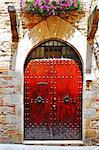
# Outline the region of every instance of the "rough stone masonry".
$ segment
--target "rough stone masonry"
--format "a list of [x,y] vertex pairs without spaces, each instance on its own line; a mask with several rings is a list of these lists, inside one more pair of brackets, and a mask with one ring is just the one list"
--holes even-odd
[[[16,71],[14,67],[16,63],[16,59],[18,50],[20,44],[27,34],[29,34],[30,30],[31,29],[38,30],[39,26],[39,23],[47,19],[36,14],[35,15],[22,13],[20,10],[18,1],[16,0],[1,0],[0,3],[0,142],[3,143],[23,143],[23,119],[24,121],[23,112],[24,100],[22,100],[23,94],[22,88],[23,84],[22,83],[22,79],[24,78],[20,72]],[[99,40],[99,30],[97,30],[97,31],[94,38],[90,37],[88,42],[89,42],[92,48],[93,54],[93,56],[91,68],[91,73],[85,73],[87,72],[84,73],[83,96],[83,145],[95,145],[99,144],[99,85],[98,66],[95,59],[94,54],[95,50],[96,54],[99,49],[99,46],[96,50],[96,40]],[[88,34],[88,24],[89,26],[89,31],[91,31],[93,23],[94,13],[93,13],[95,9],[98,2],[97,0],[82,0],[82,4],[83,10],[82,12],[72,12],[69,14],[64,15],[60,16],[61,18],[69,23],[83,34],[86,38],[87,40]],[[13,41],[12,39],[11,22],[8,10],[8,6],[14,6],[16,10],[18,27],[18,31],[19,41]],[[25,48],[25,44],[24,42],[21,46],[25,54],[24,46]],[[38,40],[35,34],[35,42],[39,41]],[[54,32],[50,31],[49,32],[54,36]],[[49,25],[50,27],[53,23],[53,20]],[[44,31],[43,31],[42,35],[45,35]],[[91,18],[89,22],[88,21],[89,18]],[[23,56],[20,56],[20,60],[21,58]],[[87,44],[86,47],[87,49]],[[49,30],[49,26],[48,29]]]

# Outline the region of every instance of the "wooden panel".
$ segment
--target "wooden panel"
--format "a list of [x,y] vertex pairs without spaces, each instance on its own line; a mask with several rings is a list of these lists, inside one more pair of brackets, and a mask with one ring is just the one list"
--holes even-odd
[[[54,63],[54,78],[56,79],[53,86],[54,88],[54,104],[56,105],[56,109],[54,115],[54,134],[53,138],[56,139],[81,139],[81,104],[82,86],[82,78],[81,73],[78,66],[74,60],[55,60]],[[63,100],[67,99],[66,100],[66,101]]]
[[81,72],[78,66],[75,61],[70,59],[66,60],[65,58],[64,60],[58,59],[51,59],[45,60],[47,59],[43,60],[33,60],[29,62],[25,70],[25,139],[78,139],[76,140],[81,139],[81,120],[82,122],[81,113],[81,108],[82,88],[82,79]]

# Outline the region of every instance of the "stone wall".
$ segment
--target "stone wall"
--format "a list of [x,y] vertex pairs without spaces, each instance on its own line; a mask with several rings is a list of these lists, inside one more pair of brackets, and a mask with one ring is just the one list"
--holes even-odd
[[0,73],[0,142],[7,143],[7,142],[14,143],[18,143],[22,142],[22,109],[22,105],[23,107],[21,100],[20,102],[21,90],[20,84],[21,86],[21,81],[20,74],[16,73],[15,72],[11,70],[6,70],[8,71],[4,71],[1,75]]
[[83,119],[84,123],[83,121],[84,125],[83,123],[84,127],[84,140],[86,144],[86,145],[97,144],[99,141],[99,132],[98,134],[99,130],[99,109],[98,111],[99,105],[99,90],[98,86],[99,86],[97,81],[92,81],[90,84],[89,82],[90,86],[91,87],[87,88],[89,86],[86,86],[86,88],[84,92],[83,105]]
[[[20,13],[19,6],[18,8],[17,0],[1,0],[0,3],[0,142],[3,143],[23,143],[23,101],[22,99],[24,94],[22,90],[23,86],[22,81],[22,74],[14,69],[12,71],[12,65],[16,64],[15,60],[13,56],[16,54],[17,57],[17,52],[19,49],[19,43],[17,42],[12,42],[11,27],[9,15],[8,10],[8,6],[14,5],[17,11],[19,22],[19,35],[20,37],[19,42],[21,41],[30,30],[31,29],[43,20],[45,20],[48,18],[41,17],[37,15],[31,16],[33,15],[27,14],[29,15]],[[99,136],[98,138],[99,132],[99,97],[98,93],[99,89],[98,90],[99,83],[97,79],[97,72],[95,73],[96,77],[92,78],[90,73],[88,77],[85,71],[84,77],[84,81],[83,102],[83,139],[84,145],[94,145],[99,144]],[[88,17],[92,12],[95,7],[95,0],[91,3],[90,2],[86,0],[81,0],[83,1],[82,5],[84,6],[83,12],[71,12],[71,14],[66,14],[65,16],[61,16],[61,19],[62,18],[71,24],[75,27],[83,34],[87,37],[87,25]],[[92,81],[90,84],[90,86],[86,86],[86,82],[88,79]],[[14,60],[12,64],[12,59]],[[23,49],[24,51],[24,47],[22,47]]]

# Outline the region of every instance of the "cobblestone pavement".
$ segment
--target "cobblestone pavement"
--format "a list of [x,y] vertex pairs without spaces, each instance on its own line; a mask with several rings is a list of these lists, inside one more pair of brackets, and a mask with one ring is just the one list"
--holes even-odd
[[13,144],[0,144],[0,150],[99,150],[99,146],[85,146],[87,147],[83,146],[37,146],[27,145]]

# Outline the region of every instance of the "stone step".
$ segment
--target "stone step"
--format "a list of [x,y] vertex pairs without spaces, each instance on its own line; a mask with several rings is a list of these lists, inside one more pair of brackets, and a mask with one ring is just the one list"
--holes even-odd
[[97,146],[38,146],[28,145],[14,144],[0,144],[0,150],[99,150],[99,147]]

